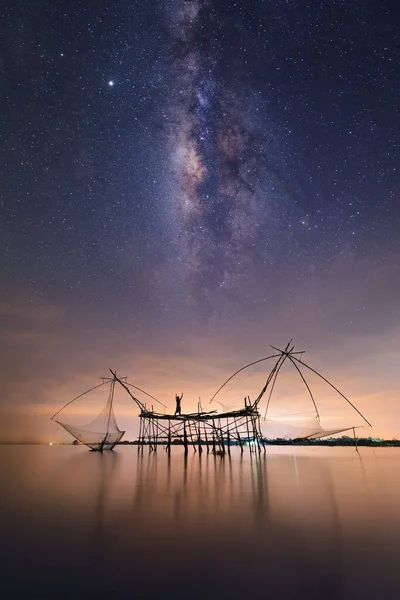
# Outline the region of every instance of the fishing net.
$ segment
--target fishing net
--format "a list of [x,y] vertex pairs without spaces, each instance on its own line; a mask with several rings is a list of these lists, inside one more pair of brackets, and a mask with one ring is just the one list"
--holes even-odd
[[352,428],[346,428],[330,430],[327,430],[322,427],[317,417],[309,417],[309,418],[286,420],[276,420],[268,417],[262,424],[262,428],[263,434],[266,439],[282,439],[286,440],[303,439],[317,439],[331,436],[350,429]]
[[[287,440],[316,439],[333,436],[339,433],[353,429],[353,427],[338,427],[334,429],[325,429],[321,426],[319,418],[319,407],[303,372],[305,372],[317,378],[319,382],[323,381],[329,388],[328,394],[324,391],[324,397],[332,395],[332,390],[348,403],[352,408],[363,419],[366,424],[371,425],[368,421],[350,400],[344,395],[322,375],[302,360],[302,352],[294,352],[290,341],[283,351],[271,346],[276,353],[268,357],[252,362],[239,369],[224,382],[210,400],[215,402],[215,397],[222,391],[225,386],[246,369],[251,368],[271,359],[277,359],[261,390],[253,400],[248,402],[252,408],[260,410],[265,416],[264,420],[259,422],[263,437],[270,440]],[[286,415],[281,418],[266,417],[269,409],[277,378],[286,360],[286,365],[293,367],[299,376],[307,391],[309,399],[313,406],[313,417],[306,417],[304,412],[301,419],[293,415]],[[263,397],[267,397],[265,411],[260,409],[260,403]],[[281,396],[290,398],[291,394],[287,388]],[[225,405],[216,400],[224,410]]]
[[92,421],[86,425],[78,426],[69,424],[63,421],[58,418],[54,418],[61,426],[80,442],[86,445],[93,450],[112,450],[117,443],[121,440],[125,432],[119,429],[115,417],[112,404],[114,387],[113,382],[110,387],[110,393],[107,401],[101,413]]

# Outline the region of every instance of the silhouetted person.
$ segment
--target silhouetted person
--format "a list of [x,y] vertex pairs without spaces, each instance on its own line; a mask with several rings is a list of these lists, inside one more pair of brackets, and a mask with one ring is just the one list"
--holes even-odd
[[176,397],[176,406],[175,415],[181,415],[181,401],[183,396],[183,392],[180,397],[177,394]]

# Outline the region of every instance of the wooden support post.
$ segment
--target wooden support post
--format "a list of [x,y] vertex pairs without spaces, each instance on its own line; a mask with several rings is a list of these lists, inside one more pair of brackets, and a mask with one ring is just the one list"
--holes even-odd
[[[145,442],[147,446],[148,444],[148,419],[146,416],[143,421],[143,445]],[[150,445],[149,448],[150,450]]]
[[249,447],[251,453],[252,451],[252,449],[250,437],[250,432],[249,427],[248,418],[246,415],[246,424],[248,439]]
[[148,431],[149,447],[152,452],[153,452],[154,449],[153,444],[152,425],[152,418],[150,417],[148,421]]
[[205,422],[203,422],[204,435],[205,439],[205,441],[204,439],[206,445],[207,453],[209,453],[209,448],[208,437]]
[[168,438],[167,449],[169,456],[171,452],[171,422],[169,418],[168,420]]
[[155,451],[154,441],[153,428],[153,419],[151,416],[149,426],[149,437],[151,441],[151,450],[154,451]]
[[158,447],[158,421],[155,419],[153,419],[153,432],[154,438],[155,450],[157,453]]
[[[200,422],[198,419],[196,422],[196,426],[198,442],[199,454],[203,453],[202,452],[201,439]],[[198,409],[198,415],[200,415],[201,405],[200,397],[199,396]]]
[[151,451],[153,450],[152,446],[152,442],[150,432],[150,419],[146,419],[146,441],[148,445],[149,449],[149,451]]
[[225,452],[225,447],[223,434],[221,426],[221,421],[222,420],[218,419],[218,434],[219,445],[221,449],[221,452],[224,456]]
[[184,450],[186,456],[188,452],[188,450],[187,431],[186,430],[186,422],[184,422]]
[[147,418],[143,417],[142,424],[142,451],[143,449],[145,438],[145,433],[146,423],[146,419]]
[[197,432],[197,438],[198,442],[199,454],[201,454],[203,450],[202,451],[201,439],[200,422],[198,421],[196,426]]
[[235,420],[236,431],[239,443],[241,451],[242,454],[243,452],[243,446],[239,431],[236,417]]
[[257,424],[256,418],[254,415],[252,418],[253,429],[253,433],[257,443],[257,447],[260,454],[261,451],[261,448],[259,438]]
[[266,450],[265,443],[262,433],[260,424],[260,420],[258,416],[257,420],[259,432],[261,443],[265,454]]
[[356,436],[355,429],[353,426],[353,431],[355,442],[356,452],[359,453],[357,441],[358,441]]
[[140,415],[139,420],[139,426],[138,443],[138,452],[139,452],[142,446],[141,438],[142,424],[142,418]]
[[196,426],[194,421],[189,421],[189,426],[190,430],[191,442],[195,453],[196,452],[197,452],[196,444],[197,438],[197,431]]
[[151,434],[151,418],[148,418],[147,420],[147,424],[146,437],[148,441],[149,449],[149,451],[153,451],[152,437]]

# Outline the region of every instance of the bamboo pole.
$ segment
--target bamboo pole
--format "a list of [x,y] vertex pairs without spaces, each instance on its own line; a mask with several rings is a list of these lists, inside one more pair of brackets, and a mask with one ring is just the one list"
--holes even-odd
[[184,435],[183,433],[184,439],[184,450],[186,456],[188,452],[188,450],[187,431],[186,430],[186,422],[184,422]]
[[313,395],[309,386],[303,374],[297,365],[291,357],[292,356],[288,356],[289,359],[294,366],[298,372],[304,383],[308,391],[316,411],[316,415],[319,423],[320,417],[317,405]]
[[209,442],[207,432],[206,425],[204,421],[203,422],[203,426],[205,438],[206,447],[207,451],[207,455],[209,452]]
[[170,418],[168,421],[168,438],[167,449],[169,456],[171,452],[171,427]]
[[193,421],[191,420],[189,420],[189,429],[191,442],[195,453],[197,452],[196,446],[195,443],[195,437],[193,434],[193,428],[196,434],[197,433],[195,425]]
[[358,442],[355,431],[355,429],[353,426],[353,433],[354,435],[356,452],[359,453],[358,447],[358,443],[356,442]]
[[236,430],[240,447],[241,451],[242,454],[243,452],[243,446],[239,431],[237,423],[237,420],[235,419]]
[[248,441],[250,452],[252,452],[252,448],[251,444],[250,435],[249,427],[248,418],[246,418],[246,425]]
[[219,444],[221,451],[224,456],[225,453],[225,447],[224,440],[222,432],[221,423],[221,419],[218,419],[218,434]]
[[201,441],[201,434],[200,427],[200,423],[198,420],[196,427],[197,428],[198,442],[199,453],[200,455],[203,451]]
[[142,429],[142,418],[140,415],[139,420],[139,427],[138,444],[138,453],[142,447],[141,435]]

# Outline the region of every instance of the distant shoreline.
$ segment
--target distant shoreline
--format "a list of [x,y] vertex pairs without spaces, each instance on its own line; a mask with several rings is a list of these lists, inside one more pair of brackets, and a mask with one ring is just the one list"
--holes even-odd
[[[396,439],[388,440],[376,438],[352,438],[345,436],[340,438],[312,440],[310,439],[288,440],[281,439],[269,440],[263,439],[264,446],[305,446],[350,447],[354,446],[371,447],[400,447],[400,440]],[[35,442],[0,442],[0,446],[18,446],[22,445],[27,446],[47,446],[52,445],[56,446],[85,445],[72,442],[51,443]],[[136,440],[133,441],[121,441],[116,445],[132,445],[136,446],[140,443]],[[174,446],[183,446],[183,442],[175,441],[170,444]],[[239,446],[237,443],[231,444],[232,447]],[[161,446],[165,445],[165,442],[156,444]],[[205,442],[201,442],[201,446],[207,446]],[[244,441],[244,445],[248,445],[248,442]],[[212,442],[207,445],[212,446]],[[197,442],[193,445],[199,445]],[[145,443],[142,445],[149,445]]]

